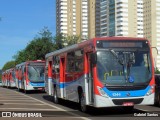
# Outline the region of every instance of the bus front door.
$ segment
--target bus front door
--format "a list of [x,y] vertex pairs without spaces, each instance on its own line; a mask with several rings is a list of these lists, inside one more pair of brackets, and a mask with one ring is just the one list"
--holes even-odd
[[94,91],[93,78],[93,66],[91,58],[91,53],[90,53],[86,56],[88,56],[88,61],[87,59],[88,63],[88,68],[87,66],[88,70],[88,88],[89,102],[91,104],[93,104],[94,100],[93,94],[94,96]]

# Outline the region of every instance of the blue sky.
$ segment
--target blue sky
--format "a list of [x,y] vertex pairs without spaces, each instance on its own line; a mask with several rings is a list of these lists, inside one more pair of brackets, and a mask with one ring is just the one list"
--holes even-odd
[[19,51],[25,48],[25,47],[38,33],[40,31],[45,27],[48,27],[54,37],[56,30],[55,25],[56,27],[56,0],[0,0],[0,16],[2,19],[0,22],[0,69],[2,68],[5,63],[13,59],[12,57]]

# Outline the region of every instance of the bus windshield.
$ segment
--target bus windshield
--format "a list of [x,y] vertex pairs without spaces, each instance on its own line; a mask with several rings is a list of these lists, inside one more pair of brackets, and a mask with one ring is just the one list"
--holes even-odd
[[119,49],[101,50],[97,51],[97,74],[100,81],[106,85],[141,85],[146,83],[146,84],[150,81],[152,74],[151,66],[151,62],[149,50],[145,50],[141,49],[129,48],[131,49]]
[[31,82],[44,82],[44,66],[28,66],[28,77]]

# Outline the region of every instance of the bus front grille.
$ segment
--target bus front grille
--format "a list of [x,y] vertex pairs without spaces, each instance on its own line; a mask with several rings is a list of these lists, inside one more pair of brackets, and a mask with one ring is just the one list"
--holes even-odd
[[131,102],[134,104],[140,104],[143,100],[143,98],[137,98],[135,99],[114,99],[112,100],[115,105],[123,105],[124,103]]

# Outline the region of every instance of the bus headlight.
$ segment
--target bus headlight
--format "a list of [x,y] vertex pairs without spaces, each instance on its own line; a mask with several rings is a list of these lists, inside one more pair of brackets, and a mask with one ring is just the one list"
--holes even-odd
[[97,88],[101,96],[108,98],[108,95],[106,93],[101,87],[97,86]]
[[146,94],[146,96],[148,96],[152,94],[153,92],[154,94],[154,86],[153,84]]

